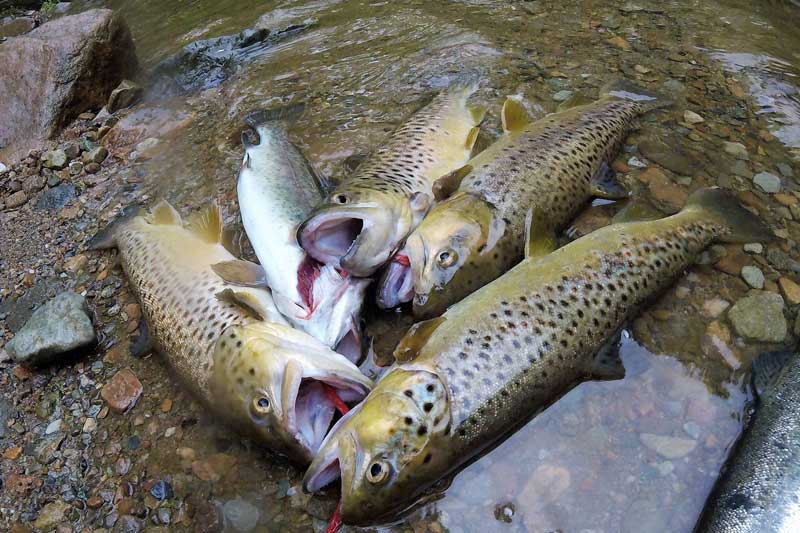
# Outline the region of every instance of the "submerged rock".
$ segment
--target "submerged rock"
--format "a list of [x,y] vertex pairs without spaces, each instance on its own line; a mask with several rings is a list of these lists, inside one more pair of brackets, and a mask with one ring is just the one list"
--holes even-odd
[[693,451],[697,444],[697,440],[647,433],[641,433],[640,440],[645,447],[668,459],[678,459],[684,457]]
[[749,339],[766,342],[780,342],[785,339],[787,332],[787,323],[783,313],[784,301],[780,295],[764,291],[752,291],[747,296],[739,300],[728,312],[728,316],[738,334]]
[[53,361],[63,354],[93,343],[95,339],[95,334],[84,297],[71,292],[66,292],[59,295],[36,310],[25,325],[5,347],[14,361],[28,365],[43,365]]
[[129,410],[135,405],[142,393],[143,387],[141,383],[133,372],[128,369],[123,369],[115,374],[109,382],[102,388],[101,393],[102,398],[106,401],[111,409],[119,413],[123,413]]
[[753,177],[754,184],[766,193],[778,193],[781,189],[781,181],[779,177],[767,172],[760,172]]
[[742,277],[751,288],[758,289],[764,289],[765,277],[762,271],[758,267],[749,265],[743,267],[741,271]]
[[106,108],[109,113],[113,113],[118,110],[130,107],[140,99],[143,93],[143,88],[131,80],[123,80],[112,92],[109,98]]
[[237,498],[224,503],[222,507],[223,514],[226,522],[233,530],[244,533],[251,531],[257,526],[260,515],[259,510],[254,506],[245,500]]

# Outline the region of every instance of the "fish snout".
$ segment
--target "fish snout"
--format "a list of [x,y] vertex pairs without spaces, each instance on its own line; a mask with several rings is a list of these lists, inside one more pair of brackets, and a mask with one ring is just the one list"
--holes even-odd
[[412,300],[415,294],[413,274],[409,257],[401,252],[398,252],[386,267],[379,281],[379,285],[377,295],[377,302],[379,307],[385,309],[390,309]]

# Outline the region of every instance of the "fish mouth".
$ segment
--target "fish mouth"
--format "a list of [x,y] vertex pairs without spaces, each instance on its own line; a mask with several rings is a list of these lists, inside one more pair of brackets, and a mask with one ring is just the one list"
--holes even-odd
[[[304,492],[314,494],[342,477],[342,493],[344,494],[346,481],[344,477],[345,473],[353,470],[346,467],[350,464],[347,460],[354,461],[359,452],[357,440],[350,431],[338,435],[335,430],[359,408],[355,408],[347,415],[338,421],[328,435],[335,436],[330,442],[323,442],[324,452],[317,455],[304,476],[303,485]],[[352,457],[347,457],[347,452],[351,452]]]
[[396,254],[384,271],[383,275],[379,283],[379,288],[377,296],[377,302],[379,307],[385,309],[393,308],[412,300],[415,294],[413,280],[412,269],[408,256],[400,254]]
[[355,249],[357,241],[363,233],[365,225],[364,219],[352,213],[334,212],[327,211],[317,214],[302,224],[298,231],[298,242],[311,257],[324,264],[332,264],[339,265],[341,260]]
[[355,364],[359,362],[362,357],[363,353],[362,335],[359,327],[353,326],[347,332],[339,341],[335,347],[335,351],[343,355],[349,360]]

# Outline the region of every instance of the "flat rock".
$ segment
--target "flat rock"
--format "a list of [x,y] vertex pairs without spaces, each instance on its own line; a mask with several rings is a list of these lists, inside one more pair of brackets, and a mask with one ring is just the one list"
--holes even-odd
[[22,36],[10,38],[0,46],[0,92],[3,96],[0,100],[0,142],[3,158],[13,162],[23,158],[30,148],[38,148],[44,140],[53,136],[79,114],[88,109],[99,109],[105,104],[111,91],[124,79],[132,77],[137,69],[135,49],[128,27],[119,15],[108,9],[92,9],[78,14],[56,18]]
[[41,158],[42,164],[47,168],[59,170],[64,168],[68,162],[68,158],[64,150],[56,149],[57,150],[45,151]]
[[782,342],[785,338],[788,330],[784,312],[784,300],[780,295],[765,291],[751,291],[748,295],[738,301],[728,312],[728,316],[736,332],[743,337],[757,341],[770,342]]
[[131,370],[127,369],[123,369],[115,374],[109,382],[105,384],[101,391],[101,396],[108,404],[110,408],[119,413],[123,413],[127,411],[135,405],[142,393],[143,389],[142,384]]
[[723,148],[726,153],[735,157],[738,159],[746,160],[750,158],[746,148],[742,143],[725,141],[723,144]]
[[766,172],[760,172],[753,176],[753,181],[756,186],[766,193],[778,193],[781,189],[781,181],[779,177],[773,174]]
[[689,110],[684,111],[684,121],[689,124],[697,124],[702,123],[706,120],[696,112]]
[[260,511],[252,504],[240,498],[227,501],[223,504],[222,509],[226,524],[233,528],[233,530],[240,532],[248,532],[253,530],[257,526],[260,515]]
[[645,139],[639,143],[638,147],[640,152],[649,160],[679,175],[693,175],[693,165],[689,157],[685,154],[676,146],[671,146],[664,142],[658,139]]
[[668,459],[678,459],[684,457],[693,451],[697,445],[697,440],[647,433],[641,433],[640,440],[645,447]]
[[112,92],[109,98],[106,108],[109,113],[113,113],[118,110],[127,108],[135,104],[141,99],[143,92],[143,88],[136,83],[130,80],[123,80]]
[[13,193],[6,198],[5,203],[6,207],[11,208],[16,208],[22,206],[29,200],[27,195],[24,191],[20,190]]
[[65,522],[66,513],[70,506],[62,501],[58,500],[45,505],[42,509],[37,519],[34,521],[33,526],[38,530],[49,530],[54,527]]
[[8,353],[16,362],[31,366],[42,365],[55,361],[64,354],[93,343],[96,339],[85,298],[72,292],[63,292],[36,310],[24,326],[5,347]]
[[790,305],[795,305],[800,304],[800,286],[792,280],[782,276],[777,282],[786,302]]
[[741,276],[750,287],[756,289],[764,289],[765,277],[762,271],[756,266],[749,265],[743,267],[741,271]]

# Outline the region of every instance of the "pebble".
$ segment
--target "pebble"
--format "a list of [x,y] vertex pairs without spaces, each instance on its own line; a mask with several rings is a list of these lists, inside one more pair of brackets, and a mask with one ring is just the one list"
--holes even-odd
[[177,428],[173,426],[166,428],[164,435],[167,438],[174,436],[177,430]]
[[97,495],[92,495],[94,496],[89,497],[86,501],[87,506],[92,509],[98,509],[102,506],[104,502],[103,498]]
[[29,177],[23,182],[23,190],[30,194],[37,192],[45,187],[46,181],[46,177],[36,174]]
[[234,530],[244,533],[251,531],[257,526],[260,516],[260,512],[257,507],[242,499],[237,498],[224,503],[222,509],[225,520]]
[[42,509],[38,517],[33,523],[34,528],[44,531],[49,530],[64,522],[66,517],[66,513],[70,506],[62,501],[58,500],[45,505]]
[[742,143],[734,142],[727,142],[726,140],[723,144],[724,151],[728,154],[733,156],[739,159],[745,160],[749,160],[749,155],[746,148]]
[[41,157],[42,164],[47,168],[59,170],[65,167],[69,161],[64,150],[58,149],[44,152]]
[[162,402],[160,406],[160,410],[164,413],[167,413],[171,411],[173,404],[173,400],[169,398],[165,398]]
[[781,181],[779,177],[767,172],[760,172],[753,177],[753,183],[766,193],[778,193],[781,189]]
[[607,42],[612,45],[622,50],[627,51],[631,50],[631,44],[623,38],[619,36],[615,36],[608,39]]
[[519,497],[520,501],[525,508],[539,508],[555,501],[571,486],[571,475],[569,470],[559,465],[545,464],[541,464],[533,473],[524,487]]
[[687,109],[684,113],[684,121],[689,124],[698,124],[704,122],[704,118],[695,112]]
[[7,208],[13,208],[20,207],[28,201],[28,196],[24,191],[20,190],[15,192],[6,198],[5,203]]
[[635,156],[634,156],[629,159],[627,165],[633,168],[646,168],[648,165]]
[[786,177],[790,177],[793,176],[793,172],[792,167],[785,163],[778,163],[777,166],[778,170],[782,176]]
[[765,277],[762,271],[757,266],[744,266],[741,271],[741,276],[750,287],[756,289],[764,289]]
[[782,276],[778,281],[779,288],[786,302],[790,305],[795,305],[800,304],[800,286],[792,280]]
[[100,164],[105,160],[108,155],[107,149],[101,146],[97,147],[84,153],[82,157],[82,160],[85,165],[90,165],[88,164],[95,163]]
[[760,243],[748,243],[743,246],[744,251],[748,253],[755,254],[761,254],[763,251],[763,245]]
[[84,166],[82,162],[78,161],[72,161],[69,165],[69,174],[72,176],[76,176],[80,174],[84,170]]
[[172,485],[166,481],[160,480],[154,484],[150,490],[150,494],[158,501],[163,501],[174,497],[174,491]]
[[127,369],[123,369],[116,373],[108,383],[104,385],[101,391],[101,395],[108,404],[111,409],[119,413],[124,413],[133,407],[141,395],[143,388],[141,383],[131,370]]
[[8,169],[8,167],[4,164],[1,161],[0,163],[0,174],[1,174],[5,173]]
[[94,174],[100,171],[101,168],[99,164],[94,162],[92,162],[84,166],[85,171],[89,174]]
[[567,90],[563,90],[556,92],[552,97],[554,101],[562,102],[567,100],[573,96],[573,91]]
[[81,148],[79,144],[75,142],[65,144],[64,151],[67,158],[71,160],[76,158],[80,156],[81,152]]
[[640,433],[640,440],[645,447],[668,459],[678,459],[686,456],[694,450],[697,445],[697,441],[693,439],[660,435],[649,433]]
[[63,423],[63,419],[58,419],[49,423],[45,430],[45,435],[50,435],[58,432],[61,430]]
[[723,299],[719,298],[713,298],[713,299],[705,301],[703,305],[703,311],[704,315],[710,318],[716,318],[722,314],[730,306],[729,302]]
[[82,431],[85,433],[90,433],[94,431],[97,427],[97,423],[96,419],[90,417],[88,418],[87,418],[83,426]]
[[787,332],[787,324],[783,313],[784,301],[780,295],[764,291],[751,291],[748,295],[740,299],[728,312],[728,316],[736,332],[743,337],[757,341],[770,342],[781,342],[785,339]]
[[85,298],[72,292],[63,292],[37,309],[23,327],[6,346],[9,355],[17,362],[29,365],[43,365],[54,361],[64,354],[93,343],[96,339]]

